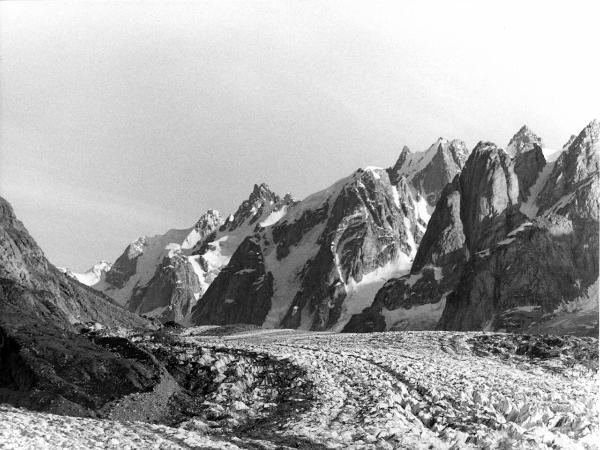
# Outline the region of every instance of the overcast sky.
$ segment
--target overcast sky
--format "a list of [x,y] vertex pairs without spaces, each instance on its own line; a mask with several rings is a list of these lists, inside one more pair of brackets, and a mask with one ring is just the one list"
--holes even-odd
[[470,147],[485,138],[503,146],[524,122],[540,135],[549,147],[558,147],[600,113],[598,17],[597,1],[364,1],[216,1],[184,2],[25,2],[0,2],[0,193],[12,203],[17,213],[53,263],[81,271],[101,259],[114,260],[135,237],[191,226],[208,207],[229,215],[258,182],[266,182],[278,193],[292,192],[299,199],[364,166],[390,166],[404,145],[420,152],[440,136],[465,140]]

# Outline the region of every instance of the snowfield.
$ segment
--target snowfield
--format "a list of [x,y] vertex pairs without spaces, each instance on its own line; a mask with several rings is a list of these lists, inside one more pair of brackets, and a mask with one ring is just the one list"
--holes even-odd
[[131,337],[134,341],[152,351],[178,381],[185,380],[186,404],[169,424],[153,424],[64,417],[26,411],[6,406],[0,407],[0,444],[4,448],[201,448],[410,449],[486,448],[493,449],[598,449],[598,340],[590,338],[558,337],[479,333],[437,332],[394,332],[363,334],[311,333],[288,330],[266,330],[232,326],[228,327],[198,327]]

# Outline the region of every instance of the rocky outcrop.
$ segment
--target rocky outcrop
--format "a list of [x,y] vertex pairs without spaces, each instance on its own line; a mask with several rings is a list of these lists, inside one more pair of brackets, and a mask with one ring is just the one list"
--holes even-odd
[[536,201],[539,206],[538,214],[542,215],[551,212],[561,214],[573,218],[594,218],[598,221],[598,200],[600,192],[598,181],[600,169],[600,124],[599,120],[594,120],[582,130],[555,162],[552,172],[547,180]]
[[412,274],[421,270],[428,264],[439,266],[445,266],[459,264],[468,259],[468,252],[461,219],[461,190],[460,179],[457,175],[454,180],[446,186],[442,192],[441,197],[429,222],[428,228],[431,232],[425,234],[421,242],[411,269]]
[[0,274],[4,287],[1,305],[3,315],[17,320],[20,313],[43,320],[49,320],[60,323],[67,328],[76,323],[91,321],[100,322],[110,326],[145,326],[146,322],[141,318],[124,310],[107,297],[92,290],[62,273],[47,260],[42,251],[23,225],[16,217],[9,203],[0,197]]
[[[372,295],[373,286],[381,285],[390,274],[406,271],[417,246],[414,237],[419,231],[414,199],[402,181],[399,188],[390,183],[388,173],[383,169],[370,168],[360,170],[325,190],[310,196],[290,209],[287,215],[274,225],[259,230],[238,249],[228,265],[212,284],[203,299],[194,308],[193,323],[220,323],[248,322],[270,327],[288,327],[321,330],[343,325],[360,305]],[[251,315],[251,310],[240,315],[238,310],[245,311],[247,302],[254,303],[256,310],[262,311],[262,316]],[[235,304],[239,305],[239,310],[229,308]]]
[[157,318],[163,322],[173,321],[179,323],[185,322],[202,289],[193,267],[188,258],[180,253],[176,253],[166,256],[156,270],[154,275],[147,284],[135,288],[127,304],[128,309],[141,315],[149,315]]
[[0,402],[55,413],[94,417],[98,416],[109,417],[113,402],[124,396],[153,389],[161,380],[160,368],[152,356],[138,349],[125,339],[120,340],[120,350],[108,349],[103,342],[94,342],[77,333],[84,322],[95,322],[109,327],[148,328],[150,323],[115,304],[108,298],[62,273],[51,264],[4,199],[0,198],[0,331]]
[[265,212],[270,212],[274,209],[278,209],[286,205],[288,206],[293,203],[293,199],[289,193],[283,200],[276,194],[264,183],[259,185],[255,185],[248,199],[242,202],[237,211],[226,220],[222,227],[221,231],[232,231],[244,225],[255,225],[259,220],[265,216]]
[[261,325],[270,309],[273,290],[273,278],[271,273],[265,271],[264,259],[260,244],[255,237],[247,237],[237,249],[228,265],[221,272],[193,311],[192,321],[197,324],[228,324],[241,323]]
[[[556,334],[566,333],[584,335],[598,335],[597,283],[598,279],[598,224],[575,224],[564,216],[550,215],[537,218],[521,230],[511,233],[509,237],[488,252],[474,255],[469,262],[456,290],[448,296],[446,307],[438,325],[439,329],[470,330],[492,329],[513,332],[531,332],[537,329]],[[562,318],[560,326],[546,326],[558,317]]]
[[[289,326],[298,326],[298,319],[291,313],[303,310],[306,303],[313,314],[317,308],[321,317],[314,326],[320,329],[334,326],[337,317],[346,316],[340,309],[344,296],[352,296],[345,287],[338,292],[329,285],[340,278],[351,285],[360,283],[362,274],[376,271],[399,255],[395,243],[376,257],[380,245],[353,248],[349,253],[353,256],[338,255],[339,263],[331,261],[332,251],[325,246],[337,239],[347,248],[350,244],[344,240],[354,232],[361,233],[355,206],[361,203],[369,214],[375,213],[375,226],[367,227],[365,240],[385,238],[390,242],[397,238],[403,243],[402,254],[413,255],[425,231],[433,203],[437,200],[442,189],[461,169],[468,154],[464,142],[440,139],[424,153],[412,155],[406,147],[395,166],[382,175],[385,179],[384,196],[369,191],[370,187],[358,189],[357,199],[346,201],[352,206],[337,204],[334,198],[322,201],[328,208],[304,208],[288,194],[282,198],[269,189],[266,184],[255,185],[247,200],[243,201],[234,214],[221,221],[216,212],[210,211],[198,221],[194,229],[172,230],[165,235],[140,239],[129,246],[106,275],[105,280],[93,286],[111,296],[132,311],[157,318],[164,322],[173,320],[186,325],[191,321],[190,310],[199,302],[193,323],[205,323],[213,319],[222,324],[248,316],[237,317],[232,313],[223,313],[216,303],[236,297],[226,298],[222,286],[211,291],[210,287],[234,256],[246,240],[258,233],[266,237],[261,242],[262,250],[266,252],[265,246],[273,246],[278,261],[284,259],[314,227],[328,227],[323,242],[314,242],[311,235],[310,246],[314,249],[323,248],[322,252],[307,252],[317,259],[305,268],[294,266],[289,278],[296,284],[312,283],[311,287],[302,288],[304,293],[319,290],[317,298],[335,297],[337,305],[331,316],[327,308],[314,306],[316,301],[298,298],[284,322]],[[244,286],[251,275],[235,276],[228,270],[224,276],[231,280],[228,285]],[[288,311],[280,311],[268,320],[270,326],[279,326]],[[350,269],[346,264],[357,264],[353,251],[364,253],[360,267]],[[333,277],[325,272],[333,265],[341,266],[342,275]],[[346,221],[352,229],[336,239],[337,227],[344,229]],[[370,168],[364,171],[365,181],[373,173],[380,174],[382,169]],[[289,294],[288,303],[296,296],[296,285]],[[393,211],[400,208],[401,214],[389,214],[391,201]],[[390,217],[377,217],[381,208]],[[402,222],[392,226],[389,222],[397,219]],[[386,226],[393,227],[393,232],[384,231]],[[306,214],[295,214],[298,208]],[[400,229],[407,231],[397,236]],[[278,295],[274,286],[274,297]],[[383,206],[373,207],[381,202]],[[291,213],[293,220],[287,220]]]
[[141,237],[129,244],[123,253],[112,265],[110,270],[106,273],[105,278],[107,284],[118,289],[123,288],[130,279],[135,275],[137,267],[137,260],[144,253],[144,248],[147,244],[147,237]]
[[196,301],[203,292],[203,287],[196,273],[199,269],[192,253],[204,243],[213,239],[223,223],[217,210],[207,210],[191,228],[182,230],[171,230],[163,235],[151,237],[141,237],[127,247],[124,252],[115,262],[102,280],[92,287],[105,293],[134,313],[155,317],[164,322],[171,321],[184,322]]
[[519,202],[518,198],[519,188],[512,160],[503,150],[497,148],[494,144],[485,142],[477,145],[460,176],[461,192],[461,216],[467,247],[471,253],[483,250],[504,237],[511,230],[523,221],[524,217],[518,210]]
[[446,297],[456,286],[465,265],[472,254],[484,250],[505,237],[507,233],[524,220],[524,216],[518,211],[518,183],[511,158],[502,150],[487,142],[480,142],[471,153],[460,175],[444,188],[421,242],[413,263],[410,274],[389,281],[378,292],[372,305],[368,310],[352,319],[344,331],[377,331],[367,326],[361,328],[360,323],[364,318],[368,324],[378,323],[380,328],[384,322],[373,319],[376,313],[384,317],[386,329],[429,329],[435,327],[445,306]]
[[519,182],[519,200],[522,202],[526,201],[530,194],[530,190],[535,184],[539,176],[546,164],[546,160],[541,147],[535,143],[530,150],[517,153],[514,159],[515,161],[514,170]]
[[463,141],[457,140],[449,141],[440,137],[436,142],[429,147],[425,152],[413,153],[405,146],[395,164],[390,170],[390,177],[393,183],[397,183],[400,177],[405,176],[415,192],[424,197],[432,208],[436,205],[442,190],[462,169],[469,155],[469,151]]
[[447,298],[446,307],[438,325],[440,329],[471,330],[489,329],[516,332],[543,332],[594,335],[598,335],[598,215],[600,199],[598,188],[600,182],[598,168],[598,122],[594,121],[585,128],[558,159],[539,197],[540,208],[537,217],[508,233],[506,238],[488,250],[473,255],[464,270],[456,289]]

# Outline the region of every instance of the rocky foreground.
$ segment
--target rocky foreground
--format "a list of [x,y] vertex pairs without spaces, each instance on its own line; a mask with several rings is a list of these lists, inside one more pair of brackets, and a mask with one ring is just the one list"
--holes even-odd
[[[72,417],[33,412],[5,405],[0,407],[0,442],[3,448],[245,448],[259,449],[292,448],[318,449],[323,448],[566,448],[598,448],[598,340],[590,338],[447,332],[395,332],[363,334],[302,333],[290,330],[268,330],[232,326],[220,327],[170,328],[128,336],[136,346],[150,353],[165,370],[159,383],[151,390],[121,398],[110,419]],[[115,352],[123,351],[121,338],[112,336],[112,331],[88,329],[83,335]]]

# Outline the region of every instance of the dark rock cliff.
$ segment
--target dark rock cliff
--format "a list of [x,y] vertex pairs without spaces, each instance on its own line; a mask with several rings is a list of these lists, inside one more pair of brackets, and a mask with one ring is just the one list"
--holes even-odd
[[[4,199],[0,199],[0,401],[37,410],[84,416],[110,415],[111,402],[126,395],[151,390],[161,379],[160,369],[154,358],[140,350],[125,354],[109,350],[101,344],[91,341],[76,332],[84,322],[98,322],[108,327],[147,328],[150,323],[115,304],[107,297],[81,284],[59,271],[49,262],[21,222],[17,220],[11,207]],[[121,347],[133,346],[124,339]]]

